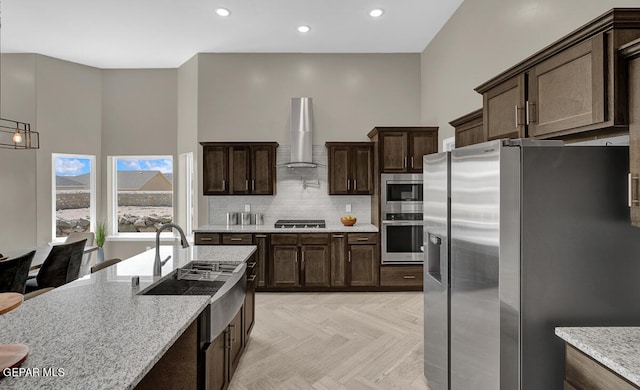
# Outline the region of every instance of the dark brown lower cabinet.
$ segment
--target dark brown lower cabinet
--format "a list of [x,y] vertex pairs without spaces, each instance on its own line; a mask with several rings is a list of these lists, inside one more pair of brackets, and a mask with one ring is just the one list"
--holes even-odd
[[304,278],[303,282],[304,286],[323,287],[330,287],[330,282],[331,264],[329,256],[329,247],[325,245],[321,245],[317,246],[301,246],[302,262],[302,266]]
[[138,384],[134,389],[164,389],[168,390],[175,389],[198,389],[198,320],[195,320],[184,332]]
[[330,242],[331,275],[331,287],[343,287],[347,286],[347,272],[346,249],[346,234],[332,234]]
[[225,390],[228,384],[228,369],[227,346],[228,333],[225,329],[214,341],[204,348],[205,362],[204,370],[206,371],[205,378],[205,390]]
[[379,278],[379,262],[377,256],[377,247],[374,245],[353,245],[349,246],[348,259],[350,266],[350,286],[377,286]]
[[421,265],[416,266],[412,265],[382,265],[380,271],[380,285],[385,287],[398,286],[423,286],[423,266]]
[[575,348],[567,343],[566,345],[565,379],[564,386],[565,389],[587,390],[608,390],[612,389],[621,390],[637,390],[639,388]]
[[256,268],[257,282],[256,287],[265,287],[267,284],[267,280],[268,270],[267,270],[269,254],[269,236],[266,234],[256,234],[254,237],[254,243],[257,247],[256,254],[256,260],[257,264]]
[[300,274],[300,269],[298,261],[298,245],[276,245],[272,247],[273,283],[273,287],[296,287],[300,286],[300,282],[299,278]]

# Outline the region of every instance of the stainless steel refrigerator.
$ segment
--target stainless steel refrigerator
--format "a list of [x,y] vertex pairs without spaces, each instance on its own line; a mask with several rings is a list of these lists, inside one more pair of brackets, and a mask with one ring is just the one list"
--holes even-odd
[[628,147],[564,147],[560,141],[498,140],[424,157],[424,230],[425,256],[424,305],[425,374],[432,390],[562,389],[564,373],[564,344],[554,333],[555,326],[627,326],[640,324],[640,229],[630,226],[627,204]]

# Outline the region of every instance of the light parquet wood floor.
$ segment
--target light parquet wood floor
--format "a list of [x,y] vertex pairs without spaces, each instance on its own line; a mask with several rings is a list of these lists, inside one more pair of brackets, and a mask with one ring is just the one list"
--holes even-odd
[[374,293],[256,293],[256,322],[249,342],[230,386],[229,390],[279,390],[294,389],[333,390],[346,389],[351,390],[376,389],[427,390],[428,386],[423,374],[423,296],[421,292],[378,292]]

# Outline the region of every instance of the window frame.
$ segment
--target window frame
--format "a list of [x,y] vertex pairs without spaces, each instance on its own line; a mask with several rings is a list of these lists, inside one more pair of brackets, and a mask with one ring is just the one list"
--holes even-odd
[[57,243],[64,242],[67,237],[57,237],[57,217],[56,212],[57,204],[56,161],[57,158],[67,158],[88,159],[90,162],[89,174],[90,198],[90,222],[89,231],[94,232],[95,230],[97,217],[97,208],[96,195],[97,191],[96,186],[96,174],[97,168],[95,155],[91,155],[67,153],[52,153],[51,162],[52,166],[51,170],[52,174],[52,189],[51,193],[52,203],[52,242]]
[[[108,225],[108,238],[112,240],[146,240],[155,239],[157,233],[153,232],[118,232],[118,210],[117,201],[118,197],[117,192],[117,162],[120,160],[141,160],[164,159],[171,159],[173,180],[172,181],[172,221],[175,222],[176,206],[175,171],[175,159],[173,155],[112,155],[107,157],[107,183],[108,187],[107,196],[107,204],[109,220]],[[171,232],[165,231],[160,234],[161,239],[165,240],[175,238]]]

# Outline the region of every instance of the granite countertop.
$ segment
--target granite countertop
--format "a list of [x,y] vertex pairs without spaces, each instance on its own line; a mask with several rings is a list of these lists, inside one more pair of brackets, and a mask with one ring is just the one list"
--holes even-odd
[[568,343],[637,386],[640,386],[640,327],[557,327],[554,333]]
[[374,233],[379,231],[378,227],[369,223],[356,223],[355,225],[348,227],[339,223],[333,224],[327,223],[327,228],[275,228],[273,223],[266,223],[263,225],[236,225],[216,224],[204,225],[194,230],[194,232],[207,233],[323,233],[342,232],[365,233],[369,232]]
[[[256,246],[200,246],[183,249],[178,246],[161,246],[162,259],[171,254],[171,258],[162,268],[162,277],[152,277],[155,248],[130,258],[113,266],[82,278],[25,302],[18,308],[0,317],[0,343],[23,343],[30,348],[29,356],[20,368],[31,369],[18,377],[7,377],[0,380],[0,387],[4,389],[115,389],[133,388],[214,298],[207,296],[144,296],[137,293],[192,260],[245,262],[255,250]],[[42,376],[42,368],[52,368],[59,374],[61,369],[64,375]],[[140,276],[140,287],[132,287],[131,280],[132,276]],[[37,376],[35,368],[41,371]]]

